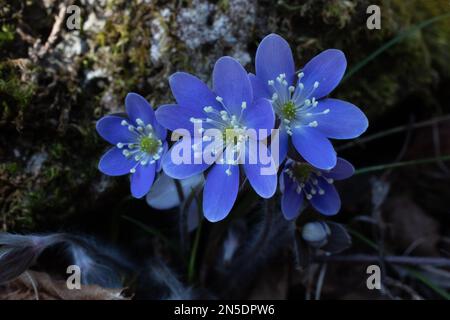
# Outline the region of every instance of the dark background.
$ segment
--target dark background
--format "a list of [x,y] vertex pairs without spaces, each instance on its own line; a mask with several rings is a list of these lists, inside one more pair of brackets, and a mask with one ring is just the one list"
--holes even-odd
[[[214,61],[225,54],[235,57],[250,71],[254,71],[253,59],[258,43],[266,35],[275,31],[290,42],[298,68],[323,49],[338,48],[346,54],[349,71],[362,61],[368,62],[338,86],[331,96],[349,101],[360,107],[369,118],[369,130],[354,144],[348,146],[347,141],[336,141],[335,145],[341,156],[351,161],[358,169],[374,165],[443,157],[450,154],[449,102],[450,98],[450,18],[444,18],[414,32],[409,32],[417,24],[450,11],[449,1],[361,1],[262,1],[224,0],[215,2],[203,0],[181,1],[10,1],[0,0],[0,227],[2,231],[26,233],[61,231],[88,234],[120,248],[138,260],[161,256],[187,283],[186,266],[183,258],[174,254],[158,236],[123,218],[132,217],[176,242],[178,238],[178,216],[176,210],[162,212],[151,209],[144,200],[135,200],[130,197],[128,178],[108,178],[97,171],[97,162],[108,145],[96,134],[95,123],[102,115],[123,110],[125,93],[133,91],[145,96],[154,107],[173,101],[168,86],[168,76],[178,70],[190,72],[208,82]],[[433,161],[426,164],[413,164],[361,174],[338,185],[343,199],[342,211],[332,220],[345,224],[353,237],[353,245],[345,254],[365,254],[377,257],[378,253],[371,244],[381,245],[387,255],[411,255],[425,257],[448,257],[450,250],[449,166],[443,161]],[[215,225],[205,222],[201,236],[194,287],[211,292],[215,297],[269,298],[302,298],[314,295],[319,270],[323,264],[313,263],[300,271],[295,268],[292,240],[279,235],[279,245],[267,251],[240,293],[221,292],[220,282],[228,278],[215,275],[221,240],[226,237],[226,227],[245,217],[246,225],[242,238],[251,240],[253,227],[258,225],[264,205],[250,191],[245,194],[250,205],[236,208],[226,221]],[[322,291],[322,298],[332,299],[415,298],[448,298],[444,291],[450,286],[450,275],[444,268],[416,263],[405,268],[387,263],[385,276],[387,292],[372,292],[365,288],[367,264],[356,260],[346,263],[329,262]],[[81,30],[69,30],[64,24],[55,27],[55,17],[71,3],[81,7]],[[366,9],[372,3],[381,7],[381,30],[368,30]],[[381,183],[383,190],[390,189],[378,207],[372,202],[375,182]],[[373,59],[365,60],[372,53],[393,39],[399,40]],[[313,211],[306,211],[296,226],[300,230],[303,218],[315,217]],[[281,214],[276,203],[269,207],[275,217]],[[389,129],[401,126],[397,134],[387,135]],[[369,141],[363,140],[380,133],[379,138]],[[48,38],[53,29],[56,38]]]

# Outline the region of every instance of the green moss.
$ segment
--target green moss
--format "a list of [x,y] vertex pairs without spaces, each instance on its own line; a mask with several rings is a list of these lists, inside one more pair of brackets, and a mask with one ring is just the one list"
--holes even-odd
[[24,83],[20,78],[20,74],[15,67],[11,66],[7,63],[0,63],[0,100],[2,100],[0,114],[0,120],[7,121],[15,121],[17,126],[21,127],[21,122],[24,110],[26,109],[29,104],[31,99],[35,93],[36,87],[30,83]]
[[1,26],[0,31],[0,47],[1,47],[6,43],[10,42],[14,40],[14,26],[6,24],[5,24]]

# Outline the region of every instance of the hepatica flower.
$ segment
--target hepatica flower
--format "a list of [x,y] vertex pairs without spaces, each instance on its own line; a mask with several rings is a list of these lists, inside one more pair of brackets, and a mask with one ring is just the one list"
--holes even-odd
[[333,184],[335,180],[343,180],[353,175],[354,171],[354,167],[347,161],[341,158],[337,158],[337,164],[333,169],[329,170],[318,169],[305,162],[299,162],[289,159],[284,166],[280,179],[280,188],[282,193],[281,204],[282,212],[286,219],[290,220],[295,218],[300,214],[301,210],[305,205],[305,199],[319,212],[324,215],[329,216],[337,214],[341,206],[340,198]]
[[256,99],[262,97],[270,99],[277,116],[280,120],[279,132],[280,146],[280,163],[284,159],[287,153],[289,136],[295,148],[307,162],[318,168],[325,169],[332,169],[336,164],[336,154],[328,138],[339,139],[348,139],[357,137],[365,131],[368,125],[368,120],[361,110],[352,104],[341,100],[326,98],[329,93],[338,85],[344,74],[346,67],[346,58],[341,50],[331,49],[322,52],[306,64],[300,72],[296,73],[292,52],[287,42],[275,33],[264,37],[257,50],[256,57],[256,75],[249,74]]
[[[156,112],[156,117],[160,123],[168,129],[175,132],[184,133],[183,139],[175,144],[167,153],[163,160],[163,171],[172,178],[184,179],[205,171],[209,168],[203,192],[203,211],[206,218],[213,222],[221,220],[229,213],[236,199],[239,190],[240,170],[240,163],[251,185],[258,194],[265,198],[271,197],[276,190],[277,180],[276,172],[266,175],[261,174],[261,169],[264,165],[261,161],[251,162],[247,160],[256,154],[250,154],[251,150],[247,147],[249,143],[265,139],[274,125],[274,114],[270,102],[266,99],[254,100],[252,87],[246,71],[236,60],[230,57],[222,57],[216,62],[213,72],[213,90],[209,89],[201,80],[187,73],[178,72],[170,77],[170,87],[178,104],[161,106]],[[189,160],[180,163],[174,160],[177,156],[181,146],[187,143],[189,148],[183,149]],[[217,145],[215,139],[207,133],[209,129],[215,129],[223,138],[224,143]],[[253,136],[247,134],[252,128],[255,133],[264,128],[266,133]],[[207,152],[215,160],[211,162],[203,160]]]
[[167,146],[165,141],[166,135],[166,130],[156,121],[153,109],[149,103],[141,96],[135,93],[129,93],[125,100],[126,110],[128,117],[124,117],[119,115],[109,115],[102,118],[97,122],[96,128],[101,137],[115,146],[105,153],[100,160],[99,165],[99,170],[105,174],[112,176],[131,175],[131,192],[133,197],[140,198],[149,192],[154,180],[156,172],[160,170],[161,159]]

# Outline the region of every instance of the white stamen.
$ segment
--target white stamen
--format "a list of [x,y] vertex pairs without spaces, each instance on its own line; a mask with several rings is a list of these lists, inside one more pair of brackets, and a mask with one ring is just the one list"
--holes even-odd
[[247,104],[246,101],[243,101],[241,105],[241,107],[243,110],[247,108]]
[[127,126],[128,124],[129,123],[125,120],[122,120],[121,123],[122,126]]
[[119,148],[119,149],[123,148],[124,144],[119,142],[119,143],[116,144],[117,148]]
[[314,89],[318,88],[319,84],[318,80],[317,82],[316,80],[314,83]]
[[213,110],[214,110],[212,106],[207,106],[203,108],[204,111],[208,113],[213,112]]
[[137,117],[136,122],[139,126],[144,126],[144,123],[142,119],[138,118]]
[[229,176],[233,175],[232,174],[232,170],[231,172],[230,168],[229,168],[225,170],[225,173]]
[[318,126],[318,122],[317,121],[313,121],[309,123],[308,126],[311,127],[317,127]]
[[219,96],[217,96],[216,99],[218,102],[223,102],[223,98]]
[[136,172],[136,170],[137,169],[134,168],[130,169],[130,173],[132,173],[132,174]]

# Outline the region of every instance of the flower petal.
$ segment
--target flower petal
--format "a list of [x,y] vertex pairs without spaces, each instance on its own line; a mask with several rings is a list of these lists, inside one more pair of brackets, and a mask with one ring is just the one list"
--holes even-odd
[[138,94],[134,93],[128,93],[126,97],[125,102],[127,113],[130,119],[136,124],[136,119],[140,119],[146,124],[151,124],[153,127],[155,124],[155,120],[154,111],[152,107],[145,98]]
[[178,72],[169,77],[169,83],[173,94],[178,104],[183,107],[202,112],[205,106],[212,106],[217,109],[222,109],[221,105],[216,100],[216,96],[207,86],[203,81],[194,76],[184,72]]
[[[265,139],[270,135],[275,123],[275,115],[271,103],[266,99],[261,98],[257,100],[249,106],[243,111],[242,118],[242,122],[250,129],[255,129],[257,134],[257,139]],[[261,128],[263,132],[258,132]]]
[[223,99],[223,102],[227,109],[229,111],[233,114],[239,116],[241,112],[241,104],[245,101],[248,107],[252,103],[253,97],[251,84],[246,71],[238,61],[233,58],[225,56],[219,59],[214,66],[213,75],[213,85],[215,93]]
[[262,80],[251,73],[248,74],[252,87],[253,91],[253,97],[255,100],[261,98],[265,98],[269,99],[271,98],[271,94],[268,85],[262,81]]
[[[194,158],[194,153],[195,153],[192,149],[192,145],[200,141],[196,139],[191,139],[191,137],[185,137],[173,145],[165,155],[162,160],[163,171],[169,176],[176,179],[183,179],[191,177],[204,171],[211,165],[202,160],[201,163],[195,163]],[[206,143],[203,143],[203,150],[205,150]]]
[[295,129],[292,136],[293,145],[303,158],[313,166],[319,169],[323,169],[328,170],[333,168],[336,164],[336,153],[331,143],[320,131],[316,130],[318,128],[312,128],[307,126],[303,126]]
[[[278,145],[279,155],[278,161],[280,165],[286,158],[289,146],[289,136],[284,128],[280,127],[278,130],[278,135],[279,133],[278,139],[279,147]],[[272,135],[272,140],[271,144],[272,146],[274,142],[273,137],[275,135]]]
[[122,126],[121,122],[126,119],[122,117],[110,115],[111,116],[106,116],[97,121],[96,128],[97,131],[101,137],[110,143],[115,145],[120,142],[123,143],[134,142],[136,139],[136,135],[128,130],[128,126]]
[[336,190],[336,189],[333,185],[328,183],[325,179],[321,178],[320,177],[318,186],[326,192],[321,196],[318,192],[311,198],[310,202],[315,209],[321,213],[328,216],[334,215],[338,213],[340,209],[341,205],[341,201],[339,195]]
[[[245,173],[251,185],[258,195],[264,198],[269,198],[273,196],[277,187],[277,166],[273,161],[270,152],[265,144],[261,142],[252,141],[249,143],[257,143],[257,154],[255,155],[248,155],[248,153],[256,151],[251,149],[246,148],[247,154],[243,165]],[[264,159],[260,156],[262,155],[266,158]]]
[[192,135],[194,132],[194,124],[190,120],[192,117],[197,118],[203,118],[204,116],[203,112],[201,112],[195,109],[179,106],[181,105],[162,105],[156,110],[155,115],[158,122],[166,128],[171,131],[175,131],[179,129],[187,129]]
[[122,154],[122,150],[116,147],[113,147],[106,152],[102,157],[99,162],[98,168],[101,172],[107,175],[113,176],[117,176],[124,175],[130,173],[130,169],[132,169],[136,163],[132,158],[128,159]]
[[331,178],[335,180],[341,180],[346,179],[352,176],[353,175],[355,170],[352,164],[346,160],[342,158],[338,157],[336,166],[329,172],[324,172],[324,175],[329,178]]
[[281,202],[281,206],[282,212],[284,216],[287,220],[292,220],[298,217],[301,212],[300,210],[302,206],[304,201],[304,197],[303,193],[298,194],[296,191],[296,185],[284,172],[283,174],[284,188],[284,192],[282,193]]
[[266,86],[269,80],[275,80],[280,74],[284,73],[286,74],[286,78],[289,84],[293,83],[295,76],[295,67],[291,49],[288,43],[283,38],[276,34],[270,34],[262,40],[257,49],[255,62],[256,68],[256,75]]
[[[349,139],[358,137],[364,132],[365,132],[368,126],[368,120],[364,113],[357,107],[350,103],[336,99],[324,99],[319,101],[318,106],[314,109],[314,113],[311,117],[312,120],[316,120],[318,123],[317,129],[323,133],[326,137],[337,139]],[[325,112],[328,112],[324,114],[317,114]]]
[[319,85],[312,95],[317,99],[319,99],[329,94],[340,82],[345,72],[347,63],[344,53],[342,51],[335,49],[329,49],[322,52],[309,61],[302,70],[304,76],[301,81],[304,85],[305,89],[312,88],[315,82],[318,81]]
[[136,172],[131,175],[131,192],[133,197],[137,198],[141,198],[149,192],[154,180],[155,176],[155,168],[156,166],[154,162],[153,164],[141,165],[136,166]]
[[[203,211],[206,219],[212,222],[216,222],[225,218],[231,210],[237,197],[239,186],[239,165],[233,165],[230,166],[222,164],[215,164],[209,173],[207,177],[203,193]],[[227,168],[232,172],[229,176],[226,172]]]

